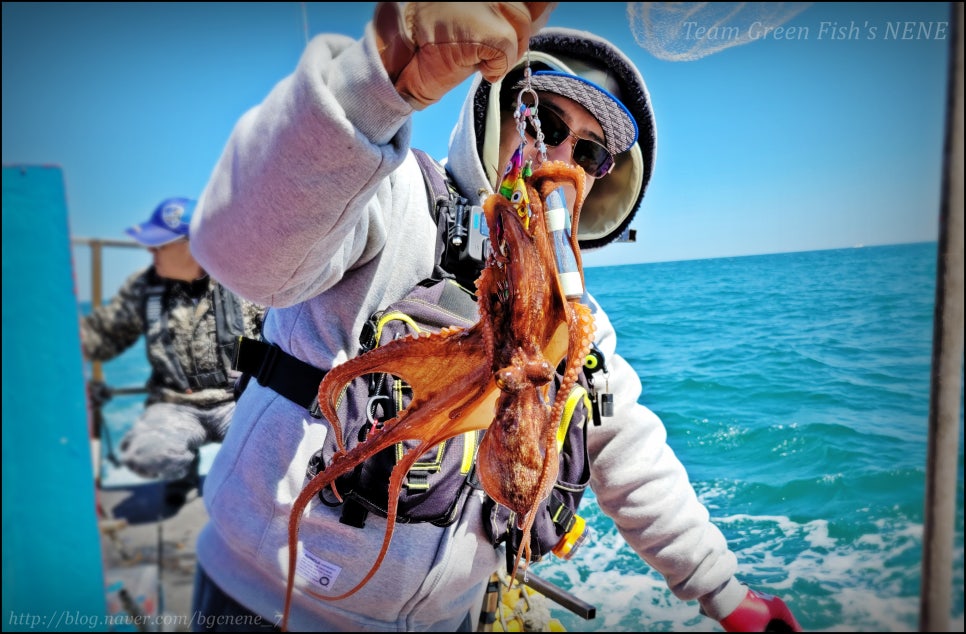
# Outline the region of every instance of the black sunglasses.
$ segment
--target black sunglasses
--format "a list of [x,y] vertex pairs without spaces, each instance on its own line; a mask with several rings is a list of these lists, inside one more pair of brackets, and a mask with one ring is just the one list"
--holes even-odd
[[[578,165],[594,178],[600,178],[606,175],[612,170],[615,160],[613,155],[603,146],[595,141],[577,136],[557,114],[546,108],[542,108],[538,113],[545,144],[551,147],[556,147],[572,136],[576,141],[573,147],[572,156],[574,163]],[[530,119],[526,118],[526,132],[535,140],[537,135]]]

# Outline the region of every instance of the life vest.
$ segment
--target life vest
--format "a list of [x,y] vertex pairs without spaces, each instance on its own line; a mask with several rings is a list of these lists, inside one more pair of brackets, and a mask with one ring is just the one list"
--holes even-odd
[[[579,520],[576,511],[589,481],[590,472],[586,444],[587,422],[594,420],[593,391],[584,370],[571,391],[558,428],[557,447],[560,454],[559,472],[549,497],[541,504],[531,532],[531,558],[536,561],[554,549]],[[397,504],[397,523],[428,522],[444,527],[456,520],[470,491],[481,488],[475,473],[476,450],[485,430],[462,433],[432,448],[419,459],[405,476]],[[407,296],[372,315],[360,335],[360,354],[400,337],[438,331],[447,326],[470,327],[479,319],[474,296],[452,279],[429,279],[416,286]],[[385,518],[388,504],[388,484],[392,470],[405,453],[419,444],[415,439],[390,446],[335,481],[343,502],[339,502],[328,487],[319,493],[320,501],[331,506],[342,506],[340,521],[362,529],[369,512]],[[355,378],[344,391],[338,406],[346,451],[364,441],[373,429],[410,405],[412,394],[408,384],[389,374],[371,374]],[[517,553],[521,537],[514,512],[487,497],[484,504],[485,530],[494,545],[506,542],[508,555]],[[337,449],[334,434],[328,434],[323,445],[311,458],[306,475],[313,478],[332,458]],[[563,376],[558,370],[547,398],[552,401]]]
[[187,373],[175,351],[171,330],[168,326],[169,313],[165,306],[169,286],[152,270],[149,276],[150,283],[145,290],[142,309],[148,347],[157,340],[161,342],[164,355],[160,357],[150,357],[153,370],[151,378],[152,382],[186,392],[209,388],[224,388],[232,385],[237,375],[232,369],[235,344],[239,336],[245,333],[242,306],[237,297],[217,283],[212,286],[212,299],[216,329],[216,343],[221,367],[214,371]]

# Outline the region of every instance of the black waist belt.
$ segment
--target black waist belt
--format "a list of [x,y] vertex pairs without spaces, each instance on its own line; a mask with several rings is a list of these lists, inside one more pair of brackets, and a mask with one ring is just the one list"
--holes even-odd
[[277,345],[244,337],[239,337],[233,361],[233,368],[254,377],[261,385],[272,389],[282,396],[310,411],[313,416],[320,417],[317,401],[319,386],[326,372],[311,365],[281,350]]

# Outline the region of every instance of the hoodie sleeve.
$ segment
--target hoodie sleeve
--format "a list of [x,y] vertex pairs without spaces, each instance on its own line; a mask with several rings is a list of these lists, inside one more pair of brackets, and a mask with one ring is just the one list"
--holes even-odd
[[706,614],[714,618],[728,614],[738,605],[747,590],[734,577],[737,560],[719,529],[710,521],[709,512],[698,499],[684,467],[668,444],[666,429],[657,415],[637,402],[642,392],[641,382],[634,369],[616,351],[616,335],[605,313],[594,303],[598,346],[605,356],[608,369],[608,391],[614,395],[614,415],[588,431],[588,447],[591,458],[591,485],[601,509],[613,519],[621,535],[639,556],[664,576],[671,591],[681,600],[699,600]]
[[293,74],[279,82],[262,103],[245,113],[237,123],[199,201],[191,226],[192,253],[206,270],[238,295],[265,306],[290,306],[331,287],[348,270],[374,257],[386,243],[386,221],[392,202],[391,173],[401,164],[408,150],[412,110],[394,90],[374,48],[370,25],[361,41],[338,35],[319,35],[308,44]]

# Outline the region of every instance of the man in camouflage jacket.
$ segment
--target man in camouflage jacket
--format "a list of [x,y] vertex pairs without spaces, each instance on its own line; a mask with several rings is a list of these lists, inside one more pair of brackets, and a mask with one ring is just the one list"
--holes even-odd
[[188,245],[188,228],[195,201],[174,197],[161,202],[149,220],[126,231],[152,253],[154,264],[129,276],[110,303],[99,306],[81,320],[81,341],[85,358],[103,362],[116,357],[145,335],[146,353],[153,371],[147,383],[146,408],[119,444],[121,462],[133,472],[144,477],[193,482],[197,478],[198,452],[202,445],[223,440],[235,408],[234,385],[237,374],[230,368],[234,343],[239,335],[258,338],[265,309],[238,297],[208,275],[194,259]]

